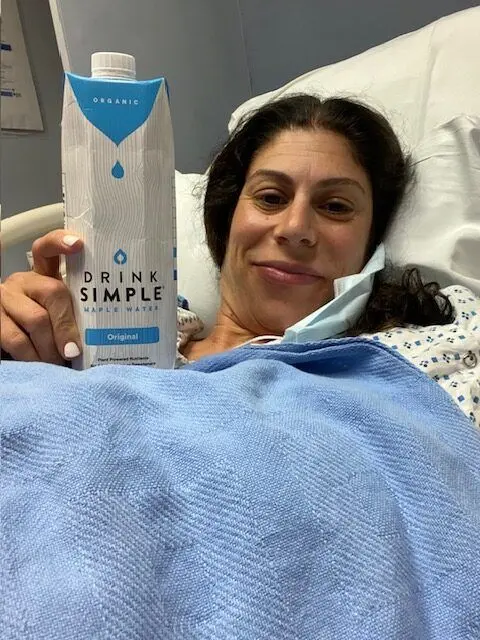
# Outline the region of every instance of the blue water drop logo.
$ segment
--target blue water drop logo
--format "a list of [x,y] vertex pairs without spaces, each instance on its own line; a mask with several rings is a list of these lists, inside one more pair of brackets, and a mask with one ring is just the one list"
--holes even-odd
[[111,173],[116,179],[120,179],[124,177],[124,169],[122,165],[121,165],[119,161],[118,160],[112,169]]
[[119,249],[115,254],[114,257],[114,261],[116,264],[123,265],[126,263],[127,259],[127,255],[123,250]]

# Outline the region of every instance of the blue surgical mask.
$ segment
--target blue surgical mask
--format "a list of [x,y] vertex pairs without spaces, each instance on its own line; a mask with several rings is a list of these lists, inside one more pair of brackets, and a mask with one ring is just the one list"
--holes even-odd
[[329,302],[287,329],[280,342],[301,343],[318,341],[340,335],[347,331],[359,318],[365,308],[373,287],[375,274],[385,268],[385,252],[384,245],[380,244],[368,262],[360,273],[339,278],[334,281],[334,298]]

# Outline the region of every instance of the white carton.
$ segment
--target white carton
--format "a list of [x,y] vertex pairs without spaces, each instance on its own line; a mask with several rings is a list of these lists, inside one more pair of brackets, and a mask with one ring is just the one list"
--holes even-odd
[[163,78],[147,81],[135,81],[135,59],[124,54],[101,54],[92,55],[92,79],[66,73],[62,127],[62,165],[66,228],[84,239],[85,251],[67,258],[67,283],[73,298],[76,318],[83,341],[83,354],[73,362],[74,368],[81,369],[104,364],[134,364],[165,368],[174,367],[176,350],[176,272],[174,154],[167,85]]

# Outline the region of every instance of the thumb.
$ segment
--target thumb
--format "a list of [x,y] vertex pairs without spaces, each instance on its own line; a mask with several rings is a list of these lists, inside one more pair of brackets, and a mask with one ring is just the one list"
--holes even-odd
[[61,278],[59,271],[61,255],[68,255],[76,253],[83,248],[83,242],[80,237],[65,230],[56,230],[48,233],[35,241],[32,246],[33,270],[40,275],[49,276],[57,279]]

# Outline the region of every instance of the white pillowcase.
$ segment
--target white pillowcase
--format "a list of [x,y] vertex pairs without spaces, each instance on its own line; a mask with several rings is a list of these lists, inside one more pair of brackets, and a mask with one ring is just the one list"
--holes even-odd
[[187,298],[190,304],[190,308],[196,312],[205,324],[206,331],[211,328],[214,322],[219,303],[218,276],[207,246],[203,221],[203,199],[206,182],[206,176],[197,174],[183,174],[175,171],[177,223],[177,255],[178,293]]
[[454,284],[465,285],[480,296],[480,117],[459,116],[433,130],[414,150],[414,157],[417,181],[415,187],[397,215],[386,239],[387,257],[396,265],[404,266],[411,265],[419,266],[425,279],[436,280],[444,287]]

